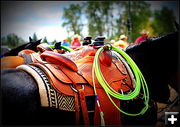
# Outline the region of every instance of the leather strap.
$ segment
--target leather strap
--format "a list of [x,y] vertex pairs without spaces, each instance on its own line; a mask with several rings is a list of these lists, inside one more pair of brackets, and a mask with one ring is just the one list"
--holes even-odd
[[[104,117],[105,125],[122,125],[121,122],[120,117],[120,113],[114,106],[111,102],[106,94],[103,89],[101,89],[97,88],[96,90],[98,95],[99,95],[98,97],[100,102],[101,108],[104,113]],[[94,119],[94,125],[101,125],[101,120],[100,113],[96,102],[95,110]],[[112,98],[114,102],[115,102],[118,107],[120,107],[120,100],[113,98]]]
[[87,108],[85,96],[84,91],[84,89],[78,89],[79,93],[80,101],[82,111],[84,123],[86,125],[90,125],[88,113]]
[[75,102],[75,113],[76,121],[76,125],[79,125],[80,121],[80,117],[79,112],[80,112],[79,107],[78,94],[79,93],[74,92]]

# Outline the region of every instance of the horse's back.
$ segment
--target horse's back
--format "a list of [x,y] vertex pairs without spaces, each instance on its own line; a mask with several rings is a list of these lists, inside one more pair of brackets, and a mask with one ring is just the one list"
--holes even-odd
[[15,69],[2,69],[1,72],[1,82],[2,102],[2,108],[3,106],[2,114],[2,124],[5,125],[60,125],[58,124],[65,125],[74,125],[75,121],[74,117],[75,113],[74,112],[70,112],[62,111],[60,110],[47,107],[41,107],[40,100],[39,92],[38,91],[38,87],[33,77],[24,71]]
[[[39,101],[39,96],[38,89],[35,82],[32,77],[25,72],[20,70],[14,69],[5,69],[1,70],[1,82],[2,102],[3,109],[2,114],[2,120],[3,124],[9,123],[13,124],[20,123],[25,123],[31,119],[36,119],[33,117],[36,117],[35,113],[36,113],[40,105],[38,99]],[[27,114],[30,113],[32,114]]]

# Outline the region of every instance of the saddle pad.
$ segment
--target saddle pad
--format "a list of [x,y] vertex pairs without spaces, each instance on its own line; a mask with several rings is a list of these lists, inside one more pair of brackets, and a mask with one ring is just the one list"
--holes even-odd
[[[104,113],[104,117],[106,122],[106,125],[119,125],[121,124],[120,119],[120,113],[114,106],[110,101],[102,88],[98,87],[100,88],[97,88],[97,91],[99,95],[100,101],[103,106],[102,107]],[[66,85],[56,79],[49,70],[49,69],[44,66],[43,64],[35,63],[32,65],[40,67],[46,74],[48,77],[50,84],[52,84],[55,89],[62,95],[67,96],[74,96],[75,90],[74,92],[70,86],[72,84]],[[94,91],[92,87],[90,85],[86,84],[85,86],[84,84],[84,96],[94,96]],[[96,125],[100,125],[100,120],[99,111],[96,103],[95,113],[95,117],[94,124]],[[120,106],[120,101],[116,99],[115,100],[116,105]],[[82,86],[78,84],[76,89],[82,89]],[[111,110],[108,109],[111,108]]]
[[62,94],[61,94],[54,89],[49,81],[49,80],[44,72],[39,68],[34,66],[28,65],[21,65],[16,68],[25,71],[30,74],[34,78],[37,83],[39,89],[39,93],[41,102],[41,106],[44,107],[50,107],[55,108],[66,111],[71,111],[75,112],[74,96],[66,96]]

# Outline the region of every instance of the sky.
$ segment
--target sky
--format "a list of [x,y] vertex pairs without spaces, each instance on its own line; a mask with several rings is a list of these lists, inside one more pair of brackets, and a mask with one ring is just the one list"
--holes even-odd
[[[64,40],[68,35],[66,29],[61,26],[63,21],[62,17],[63,15],[63,7],[67,7],[71,4],[82,4],[83,1],[9,1],[5,2],[1,2],[1,37],[5,36],[11,33],[14,33],[26,41],[29,41],[29,36],[31,36],[32,37],[35,32],[38,38],[38,39],[42,39],[46,36],[48,41],[51,42],[55,40],[60,41]],[[149,1],[150,4],[151,2],[151,8],[152,10],[156,9],[156,10],[160,9],[164,6],[168,7],[168,8],[172,9],[177,19],[178,24],[179,22],[179,7],[177,1]],[[88,33],[87,28],[86,26],[83,30],[83,35],[87,35]]]

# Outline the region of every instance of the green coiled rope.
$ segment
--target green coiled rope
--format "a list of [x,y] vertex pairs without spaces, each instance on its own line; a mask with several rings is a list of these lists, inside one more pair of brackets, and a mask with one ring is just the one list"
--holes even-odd
[[[99,83],[105,91],[108,97],[115,107],[121,112],[127,115],[131,116],[135,116],[144,114],[147,110],[148,109],[149,97],[149,92],[147,84],[141,72],[135,63],[125,52],[120,49],[110,45],[108,47],[113,50],[117,52],[123,56],[126,60],[131,68],[135,76],[136,82],[135,88],[133,92],[129,94],[125,95],[122,94],[115,91],[115,90],[110,87],[106,80],[105,80],[100,68],[99,61],[99,57],[102,51],[103,53],[104,49],[102,46],[98,51],[97,51],[94,59],[93,66],[94,71]],[[128,113],[120,109],[114,102],[111,97],[111,96],[118,99],[123,100],[130,100],[138,96],[140,92],[141,87],[142,85],[143,93],[144,93],[143,96],[145,102],[145,106],[139,113],[131,114],[133,113]],[[94,80],[94,75],[92,75],[93,77]]]

